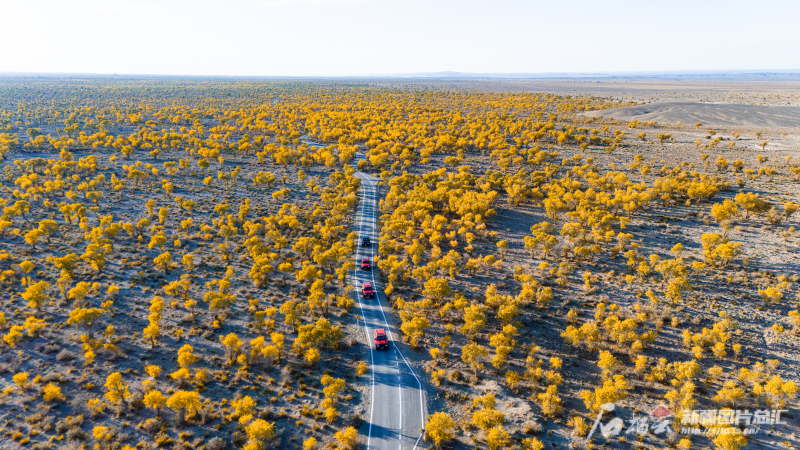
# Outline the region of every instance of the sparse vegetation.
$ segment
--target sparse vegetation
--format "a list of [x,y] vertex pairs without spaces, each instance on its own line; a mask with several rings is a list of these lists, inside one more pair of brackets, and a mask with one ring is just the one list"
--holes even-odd
[[[706,137],[700,122],[688,127],[587,117],[582,112],[631,104],[598,97],[297,82],[145,80],[7,80],[0,94],[0,153],[3,157],[0,275],[5,447],[53,448],[84,443],[99,448],[359,448],[359,412],[369,403],[369,361],[351,285],[361,182],[352,166],[356,152],[364,154],[357,169],[380,178],[375,273],[413,364],[425,373],[429,412],[424,438],[435,445],[542,449],[557,445],[554,435],[583,439],[601,406],[612,401],[641,411],[663,402],[677,415],[684,410],[774,407],[796,412],[797,383],[787,345],[796,345],[800,321],[793,233],[800,166],[773,153],[775,139],[757,142],[715,127]],[[684,440],[668,443],[667,436],[649,435],[636,448],[689,448]],[[696,448],[740,448],[747,440],[720,437],[690,444]],[[715,146],[724,137],[742,144]]]

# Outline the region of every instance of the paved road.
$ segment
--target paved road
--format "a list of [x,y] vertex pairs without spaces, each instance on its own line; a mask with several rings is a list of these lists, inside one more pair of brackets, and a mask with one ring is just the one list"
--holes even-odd
[[[390,308],[383,295],[383,289],[375,275],[377,268],[373,263],[371,271],[361,270],[361,261],[366,255],[372,262],[377,251],[378,232],[376,228],[377,206],[377,178],[357,171],[356,175],[362,180],[361,199],[355,227],[359,234],[357,251],[355,255],[356,267],[352,280],[362,319],[359,323],[370,346],[371,370],[371,396],[367,422],[362,429],[366,437],[366,449],[371,450],[412,450],[421,446],[421,431],[424,426],[425,410],[422,384],[403,353],[394,343],[399,336],[397,329],[387,318],[383,308]],[[373,335],[376,328],[385,328],[391,345],[388,350],[375,350]],[[375,297],[365,300],[360,292],[364,282],[371,282],[375,290]],[[370,237],[373,244],[369,247],[361,247],[361,237]],[[365,157],[357,154],[357,161]]]
[[[358,233],[357,249],[355,253],[356,268],[350,281],[354,288],[354,295],[361,314],[359,322],[370,350],[371,374],[370,404],[367,417],[360,431],[367,450],[413,450],[428,446],[421,440],[426,414],[423,385],[403,352],[395,344],[395,337],[399,337],[398,328],[387,317],[383,309],[390,310],[383,293],[384,288],[375,276],[377,269],[373,263],[370,271],[361,270],[361,261],[366,255],[372,262],[377,251],[378,232],[376,224],[377,212],[377,178],[358,171],[356,163],[366,157],[358,152],[353,166],[356,170],[355,175],[362,180],[359,207],[354,228]],[[373,335],[376,328],[385,328],[391,345],[388,350],[375,350]],[[375,293],[374,298],[364,299],[361,293],[363,282],[372,282]],[[361,237],[370,237],[373,244],[369,247],[360,247]],[[308,141],[304,135],[302,140],[310,145],[321,145]]]

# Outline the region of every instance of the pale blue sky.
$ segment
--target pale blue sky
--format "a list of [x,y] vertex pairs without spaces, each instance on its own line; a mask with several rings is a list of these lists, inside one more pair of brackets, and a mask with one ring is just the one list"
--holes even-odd
[[0,46],[0,72],[67,72],[137,74],[333,76],[448,71],[495,73],[800,69],[800,2],[791,0],[728,1],[716,0],[667,1],[577,0],[527,1],[419,0],[151,0],[131,1],[109,0],[0,0]]

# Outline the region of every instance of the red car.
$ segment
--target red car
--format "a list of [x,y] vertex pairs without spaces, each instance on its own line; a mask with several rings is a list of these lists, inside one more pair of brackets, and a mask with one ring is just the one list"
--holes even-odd
[[363,257],[362,261],[361,262],[361,269],[364,270],[370,270],[371,266],[371,263],[369,257]]
[[374,337],[376,350],[380,350],[381,348],[388,349],[388,339],[385,332],[383,328],[375,329]]
[[362,288],[363,297],[366,298],[370,298],[374,295],[374,291],[372,286],[370,282],[364,282]]

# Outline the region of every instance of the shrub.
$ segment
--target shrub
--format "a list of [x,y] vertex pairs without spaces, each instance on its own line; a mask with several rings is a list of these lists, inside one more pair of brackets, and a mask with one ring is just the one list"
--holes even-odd
[[436,445],[440,445],[444,442],[448,441],[454,438],[455,434],[456,426],[455,422],[448,413],[438,412],[429,416],[425,426],[426,430],[426,437],[432,440]]
[[62,395],[60,387],[53,383],[49,383],[44,387],[42,392],[43,398],[46,402],[53,402],[63,400],[63,395]]

